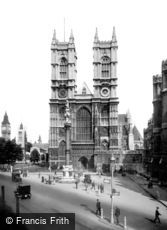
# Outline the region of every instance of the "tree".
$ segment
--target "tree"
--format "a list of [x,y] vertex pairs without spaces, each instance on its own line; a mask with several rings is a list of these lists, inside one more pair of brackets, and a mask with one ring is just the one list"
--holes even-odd
[[17,145],[15,140],[14,139],[12,140],[5,140],[4,138],[0,138],[0,163],[3,164],[11,164],[15,162],[17,160],[21,160],[23,159],[23,155],[22,150],[20,145]]
[[33,146],[32,143],[28,142],[27,141],[25,146],[26,152],[30,152],[30,150],[32,147]]
[[30,161],[36,163],[34,162],[38,162],[40,159],[40,155],[37,149],[33,149],[31,153]]

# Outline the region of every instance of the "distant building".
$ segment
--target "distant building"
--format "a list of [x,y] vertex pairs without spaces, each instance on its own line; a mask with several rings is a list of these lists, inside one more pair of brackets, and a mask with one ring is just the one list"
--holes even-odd
[[[145,151],[147,154],[150,150],[149,156],[150,154],[150,158],[148,162],[149,166],[151,164],[150,168],[150,172],[153,177],[157,177],[162,181],[167,180],[167,126],[167,60],[166,60],[162,62],[162,64],[161,75],[157,75],[153,76],[153,117],[152,124],[148,123],[148,127],[145,131]],[[150,135],[150,143],[148,143],[148,135]],[[152,128],[152,135],[151,132],[151,126]],[[150,147],[151,145],[151,149],[149,149]]]
[[26,156],[26,145],[27,139],[26,132],[25,128],[24,128],[22,123],[21,123],[18,130],[17,143],[17,144],[21,146],[23,154],[23,159],[25,162]]
[[11,130],[11,128],[7,113],[5,113],[4,118],[1,124],[1,134],[4,139],[5,137],[5,140],[10,140]]
[[18,132],[17,144],[21,145],[22,149],[25,149],[26,136],[26,132],[24,128],[23,129],[23,124],[21,123],[19,127]]
[[119,114],[118,118],[119,130],[119,145],[122,150],[132,150],[143,149],[143,139],[139,131],[135,125],[133,126],[130,113],[129,111],[125,114]]
[[31,154],[35,149],[39,154],[40,156],[40,160],[47,161],[48,161],[48,147],[49,147],[48,143],[42,143],[41,135],[40,137],[39,135],[38,142],[35,142],[32,146],[30,150],[30,156]]
[[147,128],[144,129],[144,157],[143,164],[144,162],[144,167],[146,170],[147,174],[150,174],[152,166],[153,156],[153,118],[151,118],[148,122]]

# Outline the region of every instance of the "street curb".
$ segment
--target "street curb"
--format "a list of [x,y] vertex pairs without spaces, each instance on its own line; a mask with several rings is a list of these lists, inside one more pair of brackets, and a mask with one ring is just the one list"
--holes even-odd
[[159,202],[160,203],[167,208],[167,205],[160,200],[157,199],[156,196],[151,193],[141,185],[140,184],[136,182],[136,180],[132,178],[132,177],[128,175],[129,178],[139,186],[148,194],[153,198]]

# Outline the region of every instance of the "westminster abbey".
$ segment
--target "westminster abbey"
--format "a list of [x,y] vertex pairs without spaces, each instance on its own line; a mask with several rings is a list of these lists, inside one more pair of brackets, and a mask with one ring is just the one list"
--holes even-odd
[[108,41],[103,41],[99,40],[97,28],[95,33],[93,45],[93,66],[94,70],[93,83],[93,93],[89,89],[85,82],[81,91],[77,91],[76,79],[77,77],[77,67],[76,65],[77,57],[73,33],[71,32],[68,42],[61,42],[57,40],[55,31],[54,33],[51,45],[51,66],[52,70],[51,77],[51,89],[50,110],[49,146],[50,162],[59,166],[64,165],[65,159],[65,150],[66,146],[65,139],[65,109],[66,101],[68,100],[70,109],[71,131],[71,141],[70,145],[71,153],[71,162],[74,168],[94,168],[101,167],[110,163],[111,154],[113,154],[117,162],[119,163],[122,151],[118,120],[119,121],[118,109],[119,99],[117,95],[117,51],[118,47],[116,37],[115,28],[113,28],[112,36],[112,40]]

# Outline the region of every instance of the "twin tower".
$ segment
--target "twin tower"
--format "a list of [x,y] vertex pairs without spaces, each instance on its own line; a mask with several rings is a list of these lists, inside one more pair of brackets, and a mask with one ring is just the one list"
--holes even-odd
[[64,126],[65,120],[65,109],[66,101],[68,100],[70,108],[71,130],[71,162],[75,168],[89,168],[100,167],[110,162],[112,152],[119,161],[119,145],[120,147],[118,131],[118,103],[119,103],[117,95],[117,48],[118,50],[115,28],[113,28],[112,36],[112,40],[108,41],[100,41],[99,38],[97,28],[95,33],[93,45],[93,64],[94,70],[93,83],[93,91],[92,93],[84,82],[82,89],[78,91],[76,83],[77,71],[77,57],[73,33],[71,32],[68,42],[59,42],[54,31],[51,47],[51,89],[50,110],[49,148],[51,163],[60,166],[65,164],[65,130]]

